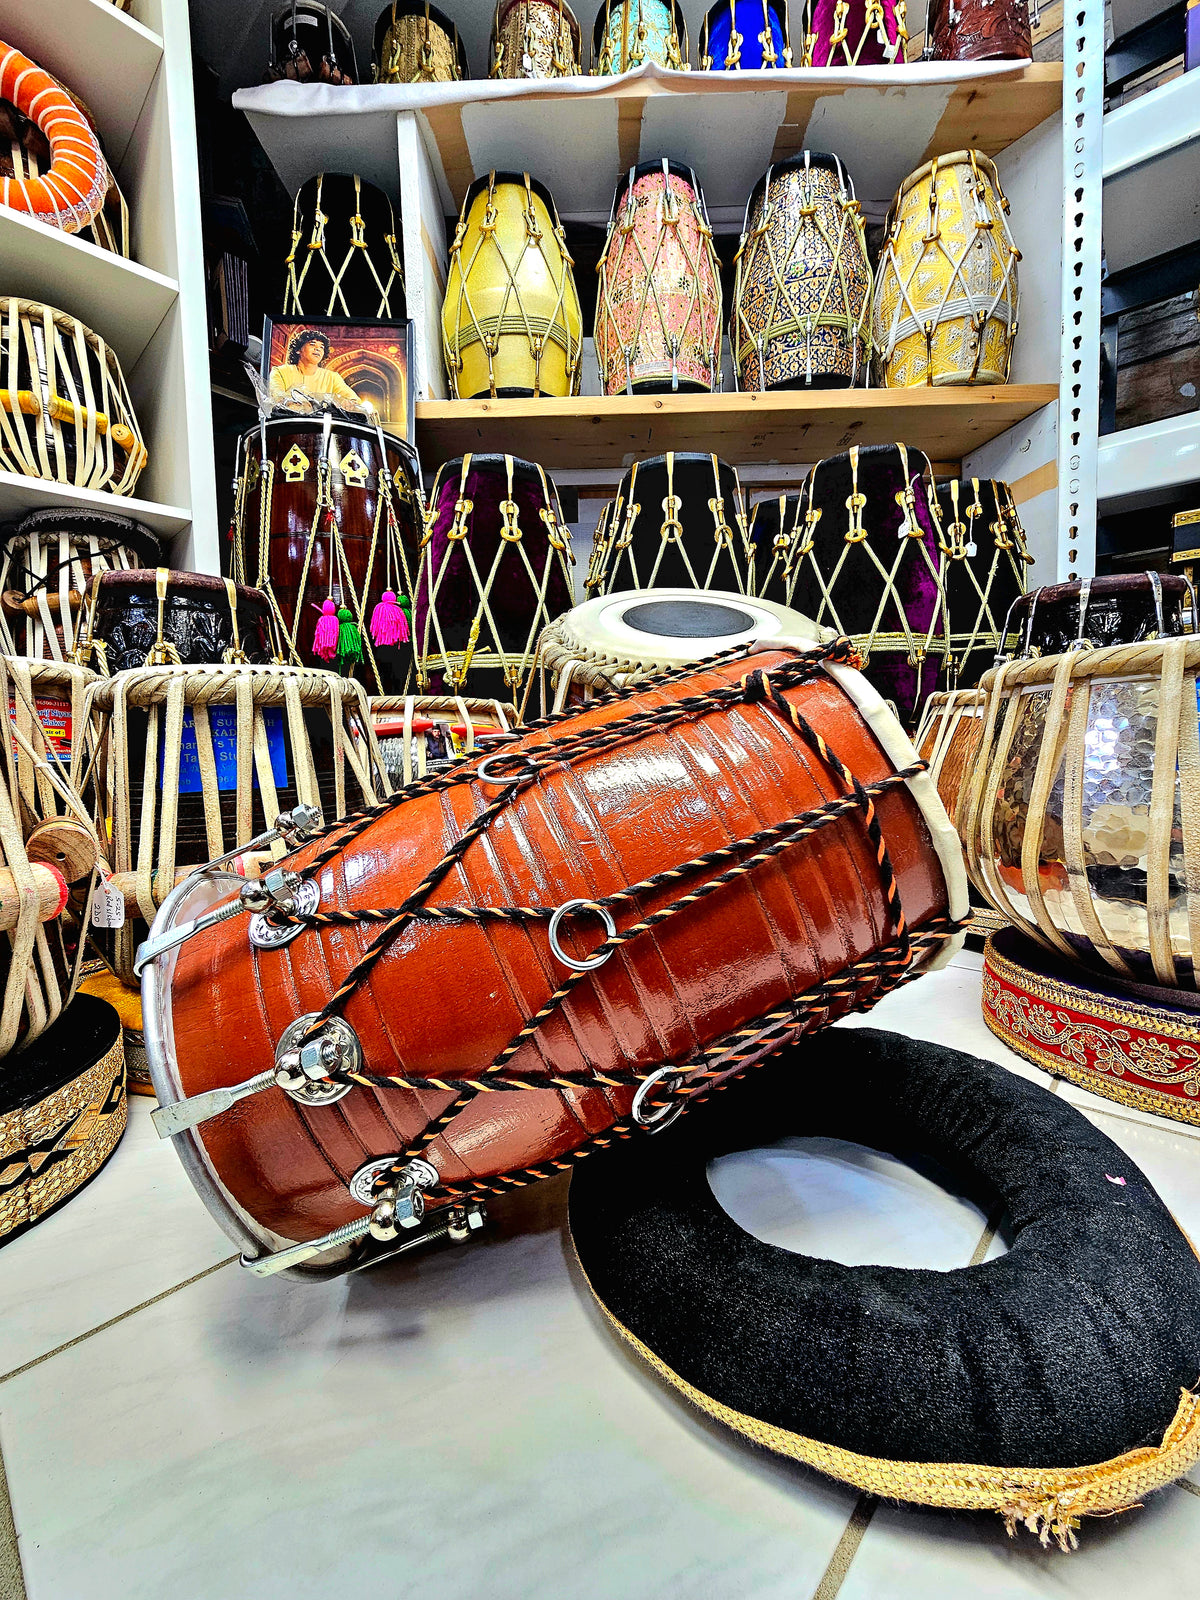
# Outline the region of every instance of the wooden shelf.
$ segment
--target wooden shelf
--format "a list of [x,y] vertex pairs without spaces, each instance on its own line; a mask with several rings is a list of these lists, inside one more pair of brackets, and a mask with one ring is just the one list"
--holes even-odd
[[824,391],[812,393],[734,394],[522,400],[427,401],[416,404],[418,443],[425,470],[468,452],[509,452],[533,459],[550,469],[578,466],[623,468],[636,459],[672,450],[707,449],[735,463],[808,463],[853,446],[901,440],[923,450],[934,460],[958,460],[1057,399],[1057,387],[1049,383],[977,388]]

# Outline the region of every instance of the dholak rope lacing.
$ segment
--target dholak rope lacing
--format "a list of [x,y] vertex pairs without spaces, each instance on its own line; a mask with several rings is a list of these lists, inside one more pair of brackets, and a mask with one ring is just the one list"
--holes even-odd
[[[767,672],[756,669],[739,680],[584,731],[511,751],[512,772],[496,774],[505,754],[489,756],[487,780],[505,785],[501,793],[467,827],[399,907],[271,915],[279,926],[323,927],[379,924],[381,929],[309,1026],[307,1036],[315,1035],[352,997],[394,939],[413,921],[525,923],[552,917],[558,907],[426,905],[427,898],[509,804],[551,769],[669,729],[681,723],[739,704],[766,704],[795,730],[850,792],[575,909],[595,914],[636,904],[638,896],[717,865],[725,869],[603,941],[592,954],[592,967],[573,971],[491,1062],[474,1077],[447,1079],[330,1068],[333,1082],[375,1088],[433,1089],[456,1097],[372,1183],[377,1195],[397,1181],[411,1157],[428,1147],[478,1093],[547,1088],[637,1088],[654,1074],[656,1089],[682,1107],[726,1077],[779,1050],[789,1039],[818,1025],[836,1005],[847,1011],[876,1000],[915,973],[913,955],[930,952],[960,926],[947,918],[935,920],[914,937],[908,929],[889,853],[878,820],[875,799],[927,769],[921,761],[865,786],[782,692],[816,677],[826,663],[847,664],[855,659],[852,642],[844,637]],[[610,954],[842,816],[860,811],[877,863],[895,934],[892,943],[683,1061],[674,1069],[548,1073],[511,1066],[512,1058],[600,962]],[[400,792],[325,828],[330,841],[298,874],[311,880],[377,819],[401,802],[478,778],[473,762],[406,786]],[[429,1192],[455,1198],[501,1192],[548,1175],[635,1129],[626,1121],[590,1138],[564,1158],[466,1185],[442,1184]],[[693,664],[604,697],[604,704],[696,673]],[[746,657],[749,647],[740,647],[705,662],[716,666]],[[537,732],[578,714],[570,711],[530,725]]]

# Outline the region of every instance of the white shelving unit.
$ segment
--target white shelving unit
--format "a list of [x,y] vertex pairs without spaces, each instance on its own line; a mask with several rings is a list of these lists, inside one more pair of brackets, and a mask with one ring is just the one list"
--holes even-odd
[[207,348],[207,325],[187,0],[134,0],[131,13],[120,12],[106,0],[0,0],[0,36],[63,81],[86,102],[97,120],[111,166],[131,208],[133,258],[129,261],[11,211],[0,209],[0,293],[24,295],[56,306],[83,321],[110,344],[121,363],[150,454],[134,499],[0,473],[0,513],[8,518],[48,504],[101,506],[139,518],[167,540],[172,565],[216,573],[220,571]]

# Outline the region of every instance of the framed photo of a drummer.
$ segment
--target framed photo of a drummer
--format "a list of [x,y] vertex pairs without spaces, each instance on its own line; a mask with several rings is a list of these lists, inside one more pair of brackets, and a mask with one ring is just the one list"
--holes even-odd
[[262,377],[273,408],[307,410],[307,402],[328,403],[348,413],[363,412],[380,421],[386,432],[412,443],[415,431],[415,394],[411,380],[413,357],[413,331],[411,321],[349,320],[321,317],[277,319],[265,317],[263,337]]

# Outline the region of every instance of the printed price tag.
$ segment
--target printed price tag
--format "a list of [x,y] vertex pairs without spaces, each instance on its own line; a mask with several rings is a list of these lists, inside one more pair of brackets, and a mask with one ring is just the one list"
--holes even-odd
[[91,922],[94,927],[116,929],[122,927],[125,922],[125,903],[123,895],[116,889],[108,875],[101,871],[93,894],[91,912]]

